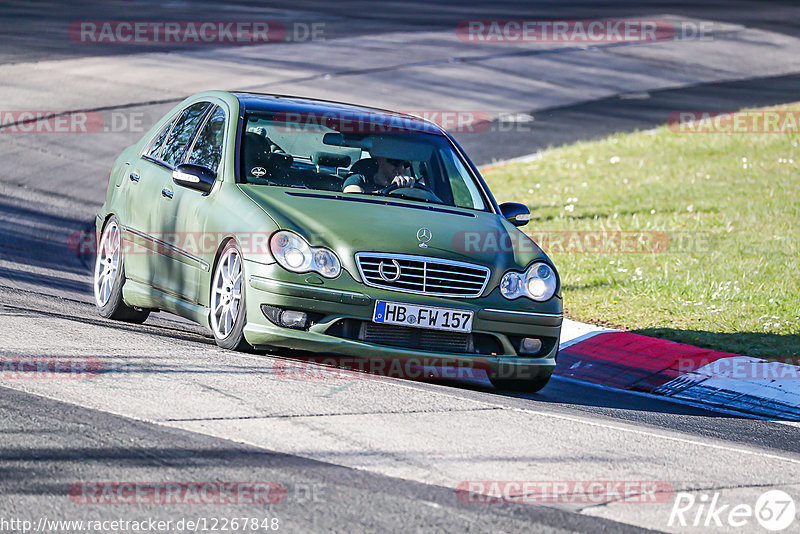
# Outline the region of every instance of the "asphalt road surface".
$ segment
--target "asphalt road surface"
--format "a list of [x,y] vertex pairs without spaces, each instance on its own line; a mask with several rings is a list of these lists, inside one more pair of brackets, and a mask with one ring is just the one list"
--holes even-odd
[[[141,327],[102,320],[94,311],[87,259],[74,251],[74,237],[89,227],[105,195],[107,174],[114,157],[184,96],[205,88],[237,88],[317,96],[407,110],[478,112],[490,117],[491,126],[456,134],[478,164],[519,156],[553,145],[662,123],[674,110],[727,109],[796,101],[800,82],[800,10],[791,2],[712,2],[697,6],[636,2],[580,3],[375,3],[237,3],[175,2],[7,3],[1,7],[0,94],[4,112],[0,134],[0,352],[2,358],[48,357],[87,364],[92,373],[21,380],[3,373],[0,383],[0,531],[24,531],[2,521],[25,520],[63,532],[87,531],[85,525],[53,525],[53,520],[217,520],[236,517],[280,520],[280,531],[559,532],[621,532],[648,529],[681,532],[751,532],[764,530],[754,516],[739,528],[729,525],[727,512],[707,520],[708,503],[754,506],[765,490],[778,489],[800,498],[800,446],[795,425],[743,418],[557,378],[535,396],[498,392],[482,381],[451,383],[413,382],[352,373],[287,374],[287,355],[239,354],[218,349],[208,332],[165,314],[155,314]],[[475,45],[455,39],[454,25],[470,18],[586,19],[629,17],[712,23],[711,39],[621,46]],[[291,23],[325,23],[326,41],[244,46],[96,45],[68,39],[69,23],[84,20],[247,20],[259,17]],[[74,490],[98,483],[269,483],[284,490],[275,503],[97,504],[76,498]],[[658,483],[652,502],[586,501],[534,503],[473,503],[455,489],[471,481]],[[22,133],[6,110],[94,110],[104,117],[103,130],[93,133]],[[696,500],[683,526],[669,519],[679,491]]]

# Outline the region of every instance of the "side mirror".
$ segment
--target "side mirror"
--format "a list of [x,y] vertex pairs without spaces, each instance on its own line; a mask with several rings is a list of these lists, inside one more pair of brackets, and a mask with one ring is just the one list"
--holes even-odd
[[216,179],[216,173],[213,171],[203,166],[192,164],[182,164],[173,170],[173,180],[175,184],[205,193],[210,192]]
[[344,135],[338,132],[328,132],[323,135],[323,144],[333,146],[345,146],[345,140]]
[[506,219],[515,226],[525,226],[530,220],[530,210],[525,204],[510,202],[508,203],[504,203],[499,206],[501,212]]

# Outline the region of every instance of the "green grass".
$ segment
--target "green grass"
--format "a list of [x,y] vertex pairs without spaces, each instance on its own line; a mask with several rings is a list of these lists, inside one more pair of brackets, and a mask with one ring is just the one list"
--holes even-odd
[[551,245],[551,256],[562,278],[565,312],[569,317],[723,351],[775,359],[800,356],[800,136],[788,134],[742,134],[676,133],[663,126],[655,131],[613,135],[604,140],[548,149],[540,159],[487,171],[484,175],[499,202],[518,201],[531,206],[532,222],[524,229],[534,237],[551,231],[638,232],[646,239],[671,235],[667,249],[643,253],[628,253],[566,252]]

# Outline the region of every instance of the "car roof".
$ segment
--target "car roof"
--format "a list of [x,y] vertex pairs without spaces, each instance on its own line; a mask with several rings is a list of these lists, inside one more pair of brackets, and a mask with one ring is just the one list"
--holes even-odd
[[375,123],[401,129],[444,135],[442,129],[432,122],[413,115],[346,103],[285,95],[265,94],[245,92],[233,92],[232,94],[238,99],[245,112],[274,112],[295,113],[303,115],[336,116],[337,114],[350,120],[366,123]]

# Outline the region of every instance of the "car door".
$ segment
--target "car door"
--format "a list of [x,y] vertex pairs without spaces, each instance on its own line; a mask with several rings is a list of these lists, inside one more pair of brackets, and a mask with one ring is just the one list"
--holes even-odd
[[[209,272],[211,267],[209,256],[213,257],[218,240],[215,236],[206,235],[206,212],[213,203],[214,188],[209,194],[175,184],[172,181],[169,187],[172,193],[171,197],[162,197],[159,208],[159,219],[164,226],[174,232],[175,245],[178,250],[159,265],[160,269],[159,278],[170,292],[192,303],[205,304],[207,299],[203,297],[209,290],[202,281],[207,277],[202,276],[203,272]],[[214,106],[206,115],[197,129],[197,134],[191,141],[181,162],[204,166],[217,175],[221,173],[221,164],[225,146],[225,135],[227,120],[226,111],[220,106]]]
[[147,250],[145,254],[137,254],[144,278],[142,281],[158,289],[169,288],[165,278],[164,264],[169,264],[169,258],[178,253],[177,248],[173,243],[175,230],[168,222],[161,219],[160,208],[163,202],[171,201],[173,189],[172,174],[174,167],[182,161],[198,126],[202,121],[211,106],[210,102],[204,101],[192,104],[181,111],[167,135],[157,155],[144,158],[141,164],[140,185],[144,193],[130,209],[139,213],[138,219],[140,226],[136,236]]
[[152,232],[152,218],[155,212],[152,208],[159,199],[161,186],[160,170],[163,168],[160,162],[160,156],[166,140],[180,115],[176,115],[162,129],[148,145],[140,157],[126,164],[122,183],[126,190],[125,199],[125,214],[121,221],[126,248],[125,269],[127,277],[149,284],[152,279],[152,264],[153,242],[150,236]]

